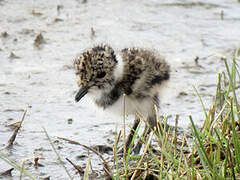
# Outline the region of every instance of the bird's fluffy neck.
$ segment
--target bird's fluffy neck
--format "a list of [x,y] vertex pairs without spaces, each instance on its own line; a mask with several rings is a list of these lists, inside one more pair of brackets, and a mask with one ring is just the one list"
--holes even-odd
[[115,67],[113,75],[114,75],[115,82],[122,78],[124,70],[124,65],[122,57],[118,54],[116,56],[117,63]]

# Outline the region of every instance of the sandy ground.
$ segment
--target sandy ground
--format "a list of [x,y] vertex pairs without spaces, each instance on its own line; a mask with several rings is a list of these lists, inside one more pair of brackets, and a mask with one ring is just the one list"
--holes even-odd
[[[225,56],[229,57],[235,48],[240,48],[240,3],[236,0],[191,1],[123,0],[112,1],[108,0],[96,1],[90,0],[85,3],[79,0],[63,1],[59,0],[49,1],[44,0],[38,1],[31,0],[19,1],[12,1],[0,0],[0,121],[0,145],[1,151],[20,164],[26,159],[31,159],[38,156],[43,167],[35,169],[31,163],[26,163],[25,168],[36,176],[41,178],[49,176],[53,179],[68,179],[67,175],[59,163],[42,128],[45,127],[53,141],[71,174],[77,179],[79,178],[70,164],[66,162],[64,158],[69,158],[79,165],[84,166],[87,160],[88,152],[84,149],[56,139],[57,136],[73,139],[88,145],[104,145],[113,146],[115,126],[121,129],[121,117],[117,118],[105,113],[98,112],[86,96],[78,105],[74,101],[74,96],[77,90],[77,85],[72,64],[75,56],[85,49],[102,42],[110,44],[116,50],[126,47],[134,46],[154,49],[164,56],[171,66],[171,78],[165,90],[161,92],[161,114],[170,115],[169,124],[174,123],[175,114],[180,114],[179,125],[184,128],[188,127],[189,122],[188,115],[191,114],[198,125],[202,123],[204,116],[199,100],[194,94],[193,85],[197,88],[203,99],[206,107],[210,106],[214,95],[217,81],[217,73],[224,69],[224,64],[220,57]],[[12,149],[8,150],[4,149],[13,131],[8,125],[19,121],[26,107],[28,112]],[[98,170],[101,164],[97,157],[92,156],[93,169]],[[11,167],[0,159],[0,172]],[[14,169],[12,179],[18,179],[19,172]],[[194,61],[198,56],[198,64]],[[43,39],[39,38],[41,32]],[[131,123],[130,117],[127,124]]]

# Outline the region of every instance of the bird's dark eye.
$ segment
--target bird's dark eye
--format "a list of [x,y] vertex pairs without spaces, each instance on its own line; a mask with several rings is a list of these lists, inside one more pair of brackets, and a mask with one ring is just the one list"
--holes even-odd
[[103,78],[106,74],[106,72],[100,72],[99,74],[98,72],[97,78]]

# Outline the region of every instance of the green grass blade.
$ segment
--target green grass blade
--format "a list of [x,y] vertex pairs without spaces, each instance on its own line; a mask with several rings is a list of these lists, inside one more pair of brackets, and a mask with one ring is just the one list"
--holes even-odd
[[[132,148],[134,144],[135,139],[141,126],[141,120],[137,128],[134,133],[130,146],[127,153],[126,162],[126,167],[128,167],[129,160],[131,159],[130,153],[131,155]],[[144,141],[144,138],[140,139],[143,141]]]
[[201,104],[204,111],[205,117],[207,121],[209,118],[208,113],[207,115],[207,111],[201,97],[197,90],[195,86],[193,86],[194,90],[197,95],[199,99]]
[[199,154],[201,155],[203,162],[207,164],[210,169],[214,169],[213,168],[212,162],[209,159],[205,150],[205,146],[204,148],[203,143],[201,139],[200,138],[199,133],[196,128],[191,116],[189,116],[192,126],[193,132],[196,142],[195,144],[197,145]]
[[240,138],[237,133],[236,130],[236,123],[234,117],[233,107],[233,103],[231,101],[231,113],[232,119],[231,117],[232,121],[232,136],[233,142],[235,153],[236,167],[237,165],[238,171],[239,173],[240,171],[240,143],[239,138]]
[[[229,78],[229,89],[232,89],[234,100],[236,104],[237,110],[239,113],[239,106],[235,90],[235,84],[233,82],[235,76],[234,73],[235,72],[234,68],[233,69],[231,74],[229,68],[229,67],[226,59],[224,57],[224,61],[225,65]],[[235,64],[233,61],[233,67],[235,66]]]

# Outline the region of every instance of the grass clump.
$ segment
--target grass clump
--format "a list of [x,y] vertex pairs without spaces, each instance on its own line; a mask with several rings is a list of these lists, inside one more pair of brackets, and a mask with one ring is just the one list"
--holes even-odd
[[[233,59],[230,63],[224,58],[221,59],[225,62],[226,72],[219,73],[218,78],[218,85],[217,85],[215,98],[212,106],[207,111],[200,96],[195,88],[196,93],[201,102],[205,116],[205,120],[201,128],[197,129],[191,116],[188,117],[191,123],[191,136],[184,133],[179,133],[177,129],[177,117],[175,126],[164,130],[162,123],[166,122],[166,118],[162,120],[162,121],[154,131],[153,134],[158,146],[152,146],[148,140],[145,145],[144,154],[135,161],[125,164],[125,169],[119,177],[119,171],[117,171],[118,175],[112,178],[119,179],[203,179],[224,179],[228,178],[233,179],[240,179],[240,122],[239,105],[237,96],[238,92],[240,76],[237,60],[240,52],[237,50],[234,55]],[[129,153],[127,159],[131,159],[130,154]],[[126,171],[126,165],[127,167],[127,174]]]

